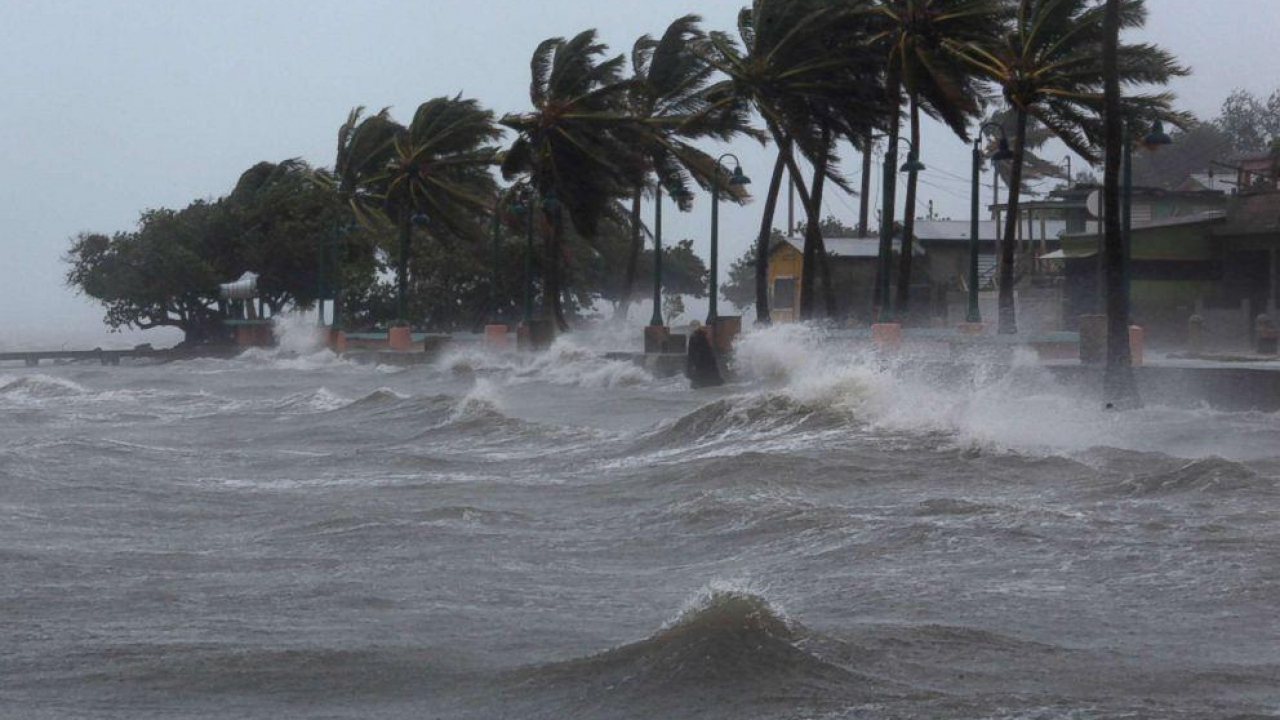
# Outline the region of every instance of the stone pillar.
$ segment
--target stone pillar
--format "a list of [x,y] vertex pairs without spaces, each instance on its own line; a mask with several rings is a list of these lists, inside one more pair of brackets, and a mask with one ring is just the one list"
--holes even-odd
[[900,349],[902,344],[902,325],[895,323],[880,323],[871,326],[872,341],[874,346],[879,350],[896,351]]
[[658,354],[663,353],[666,342],[670,334],[669,328],[664,325],[649,325],[644,328],[644,354]]
[[1101,365],[1106,362],[1107,352],[1107,334],[1108,324],[1106,315],[1090,314],[1092,315],[1081,315],[1079,319],[1080,349],[1080,360],[1083,364],[1094,365]]
[[400,351],[410,351],[412,344],[412,337],[411,328],[407,326],[394,326],[389,329],[388,334],[388,345],[391,350]]
[[508,341],[508,327],[504,324],[490,324],[485,326],[485,342],[490,349],[496,351],[502,351],[507,349]]
[[333,332],[332,349],[333,352],[340,355],[344,354],[347,350],[347,337],[345,331],[337,331]]
[[966,322],[958,324],[957,328],[957,333],[964,335],[982,335],[987,333],[987,326],[983,323],[973,323]]
[[1139,326],[1133,325],[1129,327],[1129,337],[1131,356],[1131,367],[1142,367],[1144,364],[1144,349],[1145,333],[1143,328]]

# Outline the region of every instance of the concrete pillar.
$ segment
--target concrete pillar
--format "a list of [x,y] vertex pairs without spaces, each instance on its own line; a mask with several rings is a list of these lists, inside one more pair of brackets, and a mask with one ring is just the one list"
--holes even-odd
[[335,331],[332,336],[332,344],[331,348],[333,352],[340,355],[345,353],[347,349],[347,339],[345,331]]
[[1258,354],[1263,355],[1276,355],[1278,348],[1278,339],[1280,339],[1280,331],[1268,315],[1259,315],[1256,321],[1254,333],[1255,337],[1255,347]]
[[393,326],[388,331],[388,345],[391,350],[400,351],[410,351],[412,344],[412,337],[411,328],[407,326]]
[[896,351],[900,349],[902,344],[902,325],[895,323],[872,324],[871,329],[873,345],[879,350]]
[[490,324],[485,326],[485,341],[487,345],[491,350],[500,351],[507,349],[508,343],[508,327],[504,324]]
[[987,325],[983,323],[973,323],[966,322],[958,324],[957,328],[957,332],[963,335],[982,335],[987,333]]
[[661,325],[649,325],[644,328],[643,340],[644,338],[644,352],[647,354],[658,354],[663,353],[666,342],[670,334],[669,326]]
[[1129,338],[1131,354],[1131,367],[1142,367],[1144,364],[1144,347],[1145,333],[1143,328],[1139,326],[1133,325],[1129,327]]

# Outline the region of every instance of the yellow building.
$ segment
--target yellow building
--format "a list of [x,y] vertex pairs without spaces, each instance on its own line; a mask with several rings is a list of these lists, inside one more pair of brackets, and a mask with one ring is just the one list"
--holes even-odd
[[[870,321],[871,307],[879,248],[879,239],[874,237],[830,237],[823,240],[829,257],[833,285],[838,289],[837,298],[838,312],[841,317],[855,317]],[[775,322],[791,322],[799,320],[803,269],[803,238],[791,237],[776,241],[770,252],[767,273],[771,319]],[[894,238],[895,261],[900,246],[900,239]],[[923,256],[923,250],[917,245],[914,252],[915,256]],[[927,267],[921,265],[922,277]]]

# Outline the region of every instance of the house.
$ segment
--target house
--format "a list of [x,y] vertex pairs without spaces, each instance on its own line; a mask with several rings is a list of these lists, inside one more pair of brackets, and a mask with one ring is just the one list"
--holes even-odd
[[[1130,241],[1130,291],[1134,322],[1145,327],[1151,340],[1171,345],[1181,344],[1186,338],[1187,320],[1193,315],[1200,315],[1223,346],[1240,346],[1248,344],[1256,314],[1274,314],[1280,290],[1280,191],[1248,191],[1224,201],[1222,208],[1138,222],[1136,214]],[[1066,262],[1068,319],[1100,311],[1102,299],[1098,232],[1067,234],[1062,241]]]
[[[838,314],[842,317],[855,317],[868,322],[871,318],[880,242],[879,237],[829,237],[824,239],[829,259],[833,285],[838,289],[837,296]],[[800,290],[803,278],[803,236],[790,236],[774,242],[770,250],[768,266],[768,282],[771,319],[775,322],[793,322],[800,318]],[[901,238],[894,238],[895,269],[901,248]],[[918,245],[913,252],[913,257],[924,258],[924,252]]]

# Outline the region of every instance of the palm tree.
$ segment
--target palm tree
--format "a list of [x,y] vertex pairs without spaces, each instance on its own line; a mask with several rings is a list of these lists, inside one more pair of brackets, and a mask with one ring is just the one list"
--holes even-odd
[[[881,238],[881,272],[888,272],[896,198],[897,163],[892,161],[897,151],[903,88],[907,94],[912,146],[917,154],[921,151],[920,110],[941,121],[967,141],[969,124],[982,110],[983,98],[977,74],[951,51],[952,44],[986,45],[995,40],[1006,15],[1004,0],[877,0],[869,11],[876,31],[871,40],[885,55],[889,156],[884,175],[884,207]],[[896,304],[899,314],[908,312],[918,170],[914,167],[909,171]],[[887,287],[887,279],[882,277],[879,286]],[[881,302],[890,305],[887,296]]]
[[[712,32],[699,51],[709,64],[727,76],[707,91],[720,104],[748,102],[762,118],[778,149],[758,236],[756,259],[757,321],[768,322],[767,263],[770,237],[784,170],[791,174],[806,212],[805,268],[802,274],[801,317],[811,317],[816,264],[827,259],[821,233],[821,177],[845,186],[835,161],[834,142],[837,138],[860,139],[879,122],[881,102],[879,73],[865,48],[865,31],[855,12],[866,0],[848,0],[841,4],[815,0],[756,0],[738,16],[738,41],[724,32]],[[796,149],[816,168],[812,193],[808,191],[796,160]],[[824,282],[828,308],[834,308],[833,289],[829,281]]]
[[381,191],[371,180],[383,175],[393,155],[395,138],[403,131],[403,127],[391,119],[387,107],[373,115],[365,116],[363,106],[351,110],[346,120],[339,128],[334,167],[332,171],[318,170],[316,176],[318,182],[337,191],[351,210],[353,217],[364,226],[371,226],[381,219],[380,210],[382,206]]
[[[1100,117],[1104,110],[1104,68],[1100,57],[1105,38],[1105,7],[1088,0],[1019,0],[1011,24],[998,43],[989,46],[955,43],[951,48],[1002,90],[1004,97],[1016,114],[1014,153],[1011,167],[1005,237],[1014,238],[1019,219],[1018,208],[1028,141],[1029,120],[1034,117],[1077,154],[1094,163],[1097,159],[1095,148],[1103,145]],[[1122,85],[1165,84],[1173,77],[1188,73],[1169,53],[1151,44],[1121,44],[1118,49],[1118,82]],[[1004,242],[1000,260],[999,333],[1017,333],[1013,291],[1015,258],[1013,242]],[[1133,112],[1179,119],[1169,108],[1171,95],[1130,95],[1124,103]],[[1146,10],[1144,0],[1120,0],[1120,27],[1137,28],[1145,24]]]
[[[728,141],[740,134],[755,136],[763,141],[763,136],[750,126],[748,114],[744,104],[721,106],[710,112],[711,102],[704,92],[716,70],[692,50],[692,43],[704,37],[698,26],[700,17],[688,15],[673,22],[658,41],[647,35],[636,41],[631,54],[632,75],[627,94],[627,110],[631,117],[647,125],[646,142],[641,148],[656,178],[653,188],[656,203],[661,203],[663,190],[673,193],[681,210],[691,209],[689,181],[709,191],[715,178],[716,159],[691,144],[692,140],[709,139]],[[624,316],[630,304],[643,237],[640,211],[645,185],[634,189],[631,210],[631,241],[618,308],[618,314]],[[728,171],[722,171],[719,186],[731,200],[742,203],[749,197],[742,187],[728,185]]]
[[621,76],[626,59],[621,56],[600,60],[608,49],[597,41],[596,30],[587,30],[571,39],[553,38],[540,43],[533,56],[530,92],[533,111],[507,115],[499,122],[518,134],[502,163],[504,177],[526,176],[541,198],[544,216],[551,230],[545,247],[546,269],[543,287],[545,307],[550,308],[561,331],[569,329],[560,300],[564,211],[579,234],[587,238],[595,236],[603,218],[645,182],[648,165],[641,148],[646,140],[644,128],[627,113],[629,83]]
[[457,238],[482,243],[487,233],[479,219],[491,212],[497,186],[490,171],[497,155],[497,148],[488,144],[502,137],[492,112],[481,107],[477,101],[456,96],[435,98],[419,105],[410,125],[396,132],[392,145],[392,155],[382,174],[369,178],[369,184],[377,188],[381,197],[383,213],[398,225],[397,274],[397,321],[407,323],[407,289],[412,230],[415,223],[424,224],[437,239]]
[[1103,243],[1108,331],[1104,394],[1112,404],[1137,405],[1138,398],[1131,365],[1132,359],[1129,341],[1129,311],[1123,276],[1124,255],[1121,217],[1120,170],[1123,151],[1123,123],[1119,65],[1119,43],[1121,23],[1121,0],[1107,0],[1105,8],[1103,46],[1105,163],[1104,178],[1104,239]]

